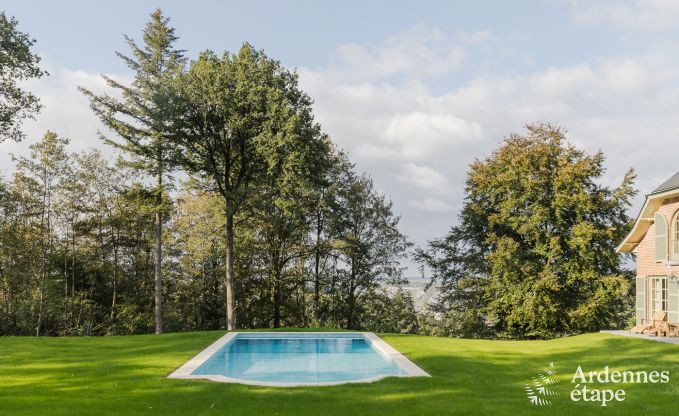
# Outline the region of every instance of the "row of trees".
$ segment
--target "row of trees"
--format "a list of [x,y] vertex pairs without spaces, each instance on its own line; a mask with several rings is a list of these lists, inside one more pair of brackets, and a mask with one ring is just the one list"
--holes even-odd
[[[369,176],[358,174],[346,156],[333,146],[313,117],[310,98],[298,88],[297,75],[246,43],[237,54],[204,52],[192,63],[175,46],[177,36],[159,10],[153,13],[144,33],[142,46],[127,37],[131,55],[118,54],[136,74],[130,86],[105,77],[114,93],[101,95],[82,89],[108,131],[100,137],[124,156],[113,166],[96,151],[75,155],[66,153],[67,140],[50,132],[31,148],[31,156],[16,159],[16,175],[3,183],[2,244],[0,248],[0,333],[27,334],[88,334],[148,332],[152,321],[158,334],[163,331],[163,317],[170,329],[190,329],[322,325],[356,328],[363,326],[364,300],[391,296],[380,289],[383,283],[397,284],[402,280],[399,260],[410,245],[398,229],[399,218],[393,214],[391,203],[376,190]],[[181,186],[172,176],[172,172],[181,172]]]
[[[145,186],[124,162],[113,166],[96,150],[70,155],[66,149],[68,141],[49,131],[41,141],[31,146],[31,156],[16,158],[16,171],[11,180],[0,181],[0,334],[64,335],[142,333],[154,330],[155,284],[152,278],[155,269],[157,193],[154,187]],[[338,152],[336,162],[322,189],[296,183],[291,189],[274,183],[257,191],[257,201],[234,217],[234,274],[235,314],[237,327],[320,326],[352,328],[381,326],[380,315],[387,322],[391,317],[373,313],[395,295],[383,291],[382,283],[399,284],[401,274],[397,260],[408,245],[399,230],[389,202],[376,191],[369,177],[355,174],[353,166]],[[169,330],[217,329],[227,324],[225,275],[228,265],[224,252],[229,243],[226,233],[225,201],[217,192],[207,191],[195,180],[188,180],[175,193],[164,193],[161,205],[163,259],[162,263],[165,325]]]
[[[105,141],[125,151],[128,166],[155,177],[155,298],[156,332],[162,331],[162,219],[163,201],[168,189],[166,175],[173,170],[181,170],[190,176],[192,187],[220,198],[224,220],[225,306],[228,330],[236,327],[236,282],[238,250],[248,240],[238,241],[239,235],[254,229],[255,239],[268,241],[268,245],[258,260],[265,261],[274,309],[272,326],[281,326],[284,297],[287,293],[286,275],[295,269],[300,273],[308,256],[312,256],[314,264],[314,301],[320,309],[321,265],[329,255],[346,264],[348,275],[346,327],[355,327],[356,298],[361,288],[387,277],[397,279],[400,274],[397,258],[408,246],[397,228],[398,219],[391,213],[391,204],[376,193],[369,177],[357,177],[347,158],[334,148],[313,117],[310,98],[298,87],[297,75],[246,43],[236,55],[226,52],[220,57],[211,51],[202,52],[198,59],[189,63],[174,45],[178,38],[158,9],[145,29],[143,47],[127,37],[132,56],[119,55],[136,74],[132,85],[123,85],[109,78],[105,78],[111,88],[119,91],[121,98],[81,90],[90,98],[93,110],[121,141],[104,137]],[[325,217],[342,212],[344,220],[336,223]],[[312,233],[314,237],[312,245],[306,240]]]
[[[14,176],[0,179],[0,334],[111,334],[250,327],[322,326],[474,337],[547,337],[624,325],[631,311],[631,276],[614,249],[631,224],[626,212],[634,192],[632,170],[617,189],[601,186],[604,158],[600,152],[590,156],[566,143],[564,130],[545,124],[528,126],[526,135],[510,135],[492,155],[471,165],[459,221],[446,236],[414,251],[416,259],[441,292],[429,310],[416,311],[410,293],[395,288],[404,282],[400,262],[411,248],[387,199],[376,190],[370,177],[359,172],[314,121],[311,99],[299,88],[297,75],[246,43],[236,54],[205,51],[191,62],[176,45],[178,39],[167,18],[157,9],[146,26],[141,45],[126,36],[131,54],[118,54],[135,75],[130,85],[105,77],[111,92],[104,95],[81,89],[106,128],[99,136],[122,155],[114,164],[95,150],[73,155],[67,151],[68,140],[50,132],[30,147],[31,156],[17,157]],[[2,55],[0,77],[0,139],[21,139],[20,122],[40,109],[37,98],[18,87],[17,81],[44,75],[30,49],[34,41],[16,29],[16,20],[0,15]]]

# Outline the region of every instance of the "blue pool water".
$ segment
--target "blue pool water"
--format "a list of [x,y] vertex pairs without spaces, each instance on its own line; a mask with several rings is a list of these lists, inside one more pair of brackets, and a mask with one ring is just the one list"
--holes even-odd
[[379,376],[402,375],[403,371],[398,365],[375,350],[361,334],[245,334],[241,333],[214,354],[191,374],[196,375],[218,375],[250,381],[292,383],[339,382],[370,379]]

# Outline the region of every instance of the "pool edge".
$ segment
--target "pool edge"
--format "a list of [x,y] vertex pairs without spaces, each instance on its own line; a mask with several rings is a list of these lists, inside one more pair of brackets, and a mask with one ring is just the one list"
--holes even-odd
[[381,338],[372,332],[362,332],[363,335],[378,352],[395,362],[399,367],[407,373],[399,377],[431,377],[430,375],[401,353]]
[[[216,352],[240,334],[267,333],[250,331],[246,332],[233,331],[227,333],[215,341],[173,372],[166,377],[173,379],[183,379],[206,380],[227,383],[235,383],[248,385],[274,387],[328,386],[358,383],[371,383],[389,377],[431,377],[430,375],[386,342],[372,332],[355,332],[355,334],[361,334],[378,353],[394,361],[406,374],[396,375],[382,375],[371,378],[332,382],[270,382],[249,380],[234,378],[218,375],[194,375],[193,372],[210,358]],[[333,332],[319,332],[316,334],[347,334],[347,332]],[[275,332],[274,334],[300,334],[297,332]]]
[[183,379],[192,379],[197,377],[191,374],[215,353],[221,348],[237,336],[239,332],[228,332],[222,336],[197,354],[169,375],[167,376],[168,378]]

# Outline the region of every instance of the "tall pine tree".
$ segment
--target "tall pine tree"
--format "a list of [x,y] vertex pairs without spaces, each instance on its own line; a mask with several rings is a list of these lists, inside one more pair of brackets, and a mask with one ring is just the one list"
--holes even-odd
[[151,18],[144,31],[143,46],[139,46],[132,38],[125,36],[132,54],[128,56],[121,53],[116,53],[135,73],[134,81],[129,85],[125,85],[107,76],[103,76],[109,86],[122,94],[122,100],[106,94],[98,95],[81,87],[82,92],[90,99],[91,107],[105,125],[115,132],[123,141],[118,141],[102,136],[105,142],[129,154],[128,165],[155,177],[155,311],[156,333],[162,333],[162,228],[164,180],[169,169],[167,134],[170,118],[169,106],[171,101],[168,87],[168,83],[182,70],[186,62],[183,51],[176,49],[174,45],[178,39],[167,18],[158,9],[151,14]]

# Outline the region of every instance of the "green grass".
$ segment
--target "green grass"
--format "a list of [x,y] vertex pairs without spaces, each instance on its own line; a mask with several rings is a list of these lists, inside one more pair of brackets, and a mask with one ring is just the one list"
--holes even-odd
[[[247,415],[457,415],[530,415],[535,414],[564,415],[606,414],[625,415],[676,415],[679,411],[679,346],[601,334],[590,334],[549,341],[490,341],[384,334],[383,338],[431,374],[431,378],[390,378],[374,383],[324,387],[272,388],[189,380],[166,379],[167,375],[220,336],[224,332],[202,332],[153,335],[86,338],[46,338],[0,337],[0,415]],[[603,408],[594,403],[572,402],[569,396],[572,386],[570,380],[578,364],[586,371],[603,369],[607,364],[611,369],[671,370],[670,382],[666,384],[615,385],[626,390],[626,400]],[[561,394],[553,398],[551,406],[540,407],[529,405],[523,386],[550,362],[554,362],[560,382],[553,388]]]

